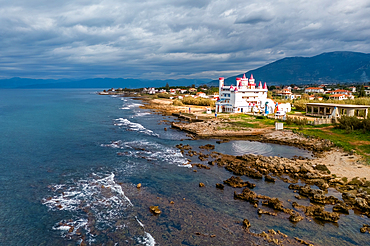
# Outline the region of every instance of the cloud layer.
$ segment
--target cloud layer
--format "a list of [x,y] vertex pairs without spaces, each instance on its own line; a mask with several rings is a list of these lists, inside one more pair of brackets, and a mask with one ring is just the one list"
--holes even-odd
[[287,56],[311,56],[330,51],[343,50],[370,53],[370,14],[370,1],[360,0],[355,1],[343,0],[334,1],[328,0],[281,0],[277,1],[257,0],[244,1],[238,0],[223,1],[209,0],[153,0],[149,1],[139,0],[114,1],[110,0],[67,0],[61,1],[39,0],[0,0],[0,79],[16,76],[34,78],[73,78],[114,77],[152,79],[202,78],[214,79],[220,76],[229,76],[250,70]]

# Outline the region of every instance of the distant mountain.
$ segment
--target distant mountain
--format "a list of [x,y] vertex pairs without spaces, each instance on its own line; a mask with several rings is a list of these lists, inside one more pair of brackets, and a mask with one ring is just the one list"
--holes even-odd
[[154,87],[164,87],[167,83],[171,86],[190,86],[194,84],[198,85],[207,83],[209,80],[184,79],[172,80],[144,80],[134,79],[112,78],[99,78],[79,80],[65,79],[58,80],[44,79],[10,78],[12,79],[6,79],[0,80],[0,88],[43,88],[103,88],[107,89],[112,88],[131,88]]
[[[281,59],[256,69],[246,72],[246,76],[250,77],[252,73],[257,82],[261,81],[266,82],[270,85],[303,84],[341,83],[362,82],[366,82],[370,81],[370,54],[354,52],[342,52],[339,51],[335,52],[324,53],[313,57],[289,57]],[[242,77],[242,74],[225,79],[225,85],[234,84],[236,77]],[[218,80],[213,80],[208,85],[218,86]]]

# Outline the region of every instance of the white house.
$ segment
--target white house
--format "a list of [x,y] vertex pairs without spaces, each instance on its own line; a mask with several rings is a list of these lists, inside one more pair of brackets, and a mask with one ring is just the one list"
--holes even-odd
[[263,109],[267,100],[267,94],[268,90],[265,82],[263,87],[261,81],[257,87],[254,80],[253,75],[248,79],[244,74],[243,78],[236,78],[236,85],[224,86],[224,78],[219,78],[219,100],[216,104],[216,112],[228,112],[237,113],[250,112]]
[[304,92],[307,93],[324,93],[324,89],[319,87],[308,87],[307,89],[306,87]]
[[326,92],[329,94],[333,94],[331,95],[337,94],[348,95],[352,95],[352,92],[347,90],[339,89],[335,89],[337,90]]
[[155,94],[156,93],[156,89],[154,88],[149,88],[147,93],[150,94]]
[[334,94],[328,97],[331,99],[336,100],[346,100],[347,98],[347,96],[343,94]]

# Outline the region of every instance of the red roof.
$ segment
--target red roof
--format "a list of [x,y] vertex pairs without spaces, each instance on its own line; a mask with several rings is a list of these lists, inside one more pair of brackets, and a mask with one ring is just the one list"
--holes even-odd
[[247,79],[244,73],[243,78],[243,79]]
[[333,91],[335,92],[350,92],[348,90],[338,89],[336,90]]
[[263,89],[267,89],[267,85],[265,81],[263,88]]
[[250,79],[254,79],[253,76],[253,75],[252,73]]
[[322,88],[318,87],[309,87],[305,89],[310,89],[323,90]]
[[338,97],[345,96],[347,95],[341,94],[335,94],[328,97]]

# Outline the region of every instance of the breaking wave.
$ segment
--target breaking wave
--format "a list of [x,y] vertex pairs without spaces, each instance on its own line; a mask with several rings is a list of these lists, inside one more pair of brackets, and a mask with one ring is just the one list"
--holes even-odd
[[178,149],[173,147],[167,147],[161,144],[153,142],[143,141],[144,140],[138,141],[124,142],[120,140],[111,142],[110,144],[102,144],[101,147],[107,147],[124,150],[118,153],[119,156],[127,156],[137,158],[143,158],[150,161],[161,161],[165,163],[175,164],[181,167],[186,167],[191,168],[192,166],[188,162],[188,161]]
[[[94,173],[91,177],[85,180],[80,180],[69,185],[65,184],[61,185],[57,184],[49,187],[56,195],[45,198],[41,202],[51,210],[56,211],[63,211],[70,212],[71,218],[61,220],[51,228],[61,232],[62,237],[90,244],[95,243],[101,233],[108,230],[112,232],[123,228],[135,226],[141,228],[142,232],[132,237],[135,242],[146,245],[154,245],[154,239],[149,233],[145,232],[143,224],[136,218],[130,218],[130,209],[133,205],[129,198],[125,195],[121,185],[116,183],[114,179],[115,175],[113,173],[105,177],[101,177]],[[126,222],[130,220],[135,221],[136,225],[131,222]]]
[[150,130],[146,128],[142,125],[141,124],[132,122],[127,119],[123,118],[119,118],[115,120],[117,121],[115,122],[117,123],[113,124],[122,127],[126,127],[126,129],[132,131],[136,131],[150,135],[159,137],[159,135]]

